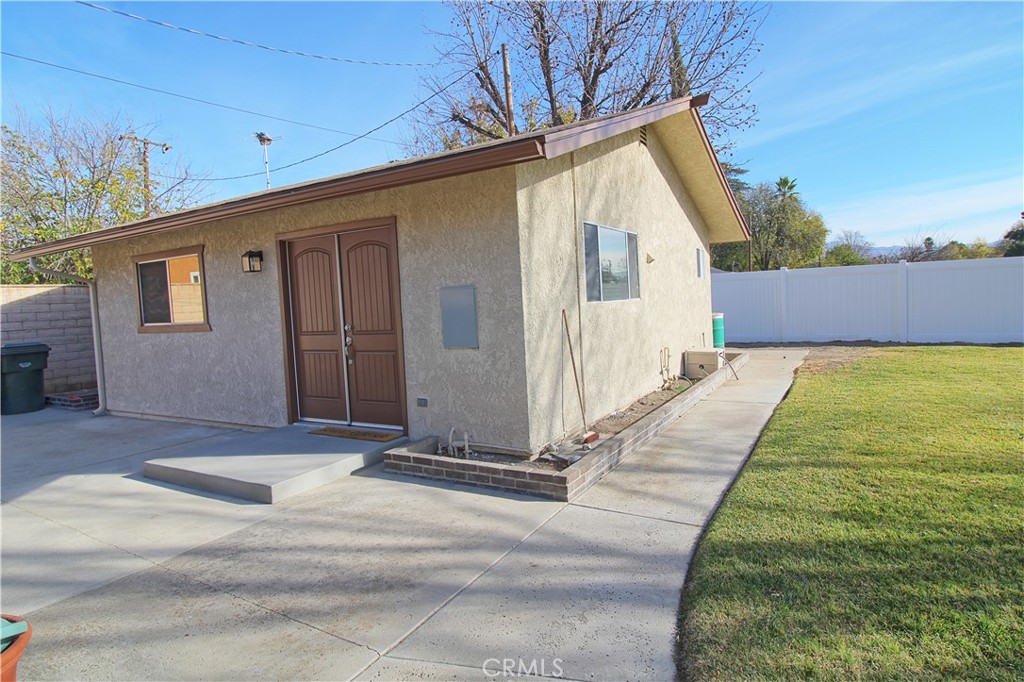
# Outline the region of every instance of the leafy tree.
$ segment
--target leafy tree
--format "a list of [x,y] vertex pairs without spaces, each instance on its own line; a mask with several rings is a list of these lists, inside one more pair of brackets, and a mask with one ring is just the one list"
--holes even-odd
[[805,206],[796,189],[796,181],[784,176],[773,185],[761,183],[738,193],[737,198],[752,234],[750,246],[745,243],[716,245],[713,251],[713,267],[725,270],[746,270],[749,247],[753,270],[769,270],[784,267],[794,268],[810,264],[817,264],[823,253],[827,231],[821,215]]
[[870,262],[873,254],[874,244],[867,239],[863,233],[853,230],[843,230],[836,234],[835,238],[829,243],[829,249],[839,246],[846,246],[859,257]]
[[822,265],[827,267],[840,266],[866,265],[871,263],[870,259],[866,258],[856,251],[853,246],[843,243],[831,245],[826,252]]
[[959,241],[930,235],[924,237],[917,235],[905,240],[904,244],[896,253],[876,258],[876,262],[890,263],[905,260],[909,262],[916,262],[987,258],[1000,255],[999,250],[988,245],[983,239],[979,238],[968,244]]
[[990,257],[998,255],[995,249],[990,246],[981,238],[978,238],[969,244],[954,240],[945,245],[938,254],[937,260],[977,259]]
[[1007,257],[1020,256],[1024,256],[1024,218],[1017,221],[1014,225],[1003,237],[1003,242],[1005,249],[1002,254]]
[[[441,66],[425,78],[424,86],[433,91],[444,90],[437,105],[423,110],[408,148],[420,152],[457,147],[640,107],[691,92],[711,92],[712,100],[701,113],[714,139],[721,144],[728,131],[749,126],[756,116],[745,73],[760,46],[755,37],[768,9],[765,5],[726,0],[720,2],[627,0],[615,2],[609,0],[552,2],[544,0],[530,2],[451,0],[446,3],[452,14],[451,29],[438,34]],[[500,47],[501,43],[509,44],[515,123],[509,127]],[[470,76],[451,85],[460,75]]]
[[721,161],[721,165],[731,189],[733,193],[737,195],[750,189],[750,185],[741,177],[748,173],[748,169],[742,167],[730,161]]
[[842,266],[871,264],[872,260],[872,245],[860,231],[844,230],[837,234],[835,238],[828,243],[824,258],[822,262],[822,266]]
[[[41,125],[34,125],[21,116],[13,127],[1,125],[2,147],[0,154],[0,250],[4,256],[16,249],[45,241],[51,241],[146,217],[146,191],[139,151],[124,135],[135,129],[130,121],[119,117],[108,121],[94,121],[70,117],[58,117],[50,112]],[[166,184],[154,177],[149,192],[152,213],[158,213],[177,209],[199,202],[203,184],[192,178],[188,167],[179,167],[174,174],[185,179]],[[48,267],[86,277],[91,275],[92,265],[90,250],[83,249],[43,258],[39,261]],[[46,281],[28,269],[25,263],[11,262],[5,258],[0,267],[0,281],[8,284]]]

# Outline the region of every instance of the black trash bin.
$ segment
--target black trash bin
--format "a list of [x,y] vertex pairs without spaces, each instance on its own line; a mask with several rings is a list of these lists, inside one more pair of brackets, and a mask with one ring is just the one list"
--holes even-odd
[[45,344],[36,342],[4,344],[0,350],[0,359],[2,366],[0,373],[0,414],[19,414],[37,411],[44,408],[45,402],[43,371],[47,366],[50,347]]

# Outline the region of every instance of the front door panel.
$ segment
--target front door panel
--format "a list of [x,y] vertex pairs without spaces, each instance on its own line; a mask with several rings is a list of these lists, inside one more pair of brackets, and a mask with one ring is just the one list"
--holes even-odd
[[397,249],[394,228],[390,226],[339,234],[346,338],[348,345],[348,377],[351,421],[355,422],[392,425],[404,425],[404,386],[401,357]]
[[289,275],[297,403],[300,418],[348,421],[344,379],[343,331],[340,314],[337,239],[335,235],[322,236],[288,243]]

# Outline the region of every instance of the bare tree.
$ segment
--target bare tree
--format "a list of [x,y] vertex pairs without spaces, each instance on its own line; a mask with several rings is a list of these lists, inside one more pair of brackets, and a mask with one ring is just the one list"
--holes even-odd
[[[452,19],[450,30],[438,33],[441,67],[425,77],[424,87],[436,92],[461,76],[462,80],[444,92],[435,105],[422,111],[408,145],[411,151],[422,152],[461,146],[639,107],[691,93],[711,92],[711,101],[702,114],[719,149],[727,145],[729,131],[751,125],[757,110],[750,100],[746,71],[759,48],[756,35],[766,13],[766,6],[727,0],[720,2],[683,1],[559,2],[536,0],[528,2],[449,0]],[[499,47],[508,42],[512,55],[514,119],[519,123],[510,130]]]
[[[0,233],[2,254],[33,244],[71,236],[146,217],[147,199],[153,214],[170,211],[196,204],[204,198],[204,182],[193,175],[187,165],[178,164],[173,174],[180,179],[164,182],[159,176],[146,183],[140,151],[125,135],[138,129],[122,115],[102,122],[51,113],[38,126],[20,114],[12,127],[2,126],[2,153],[0,157]],[[45,262],[49,267],[83,276],[91,275],[91,256],[88,250],[77,250],[49,257]],[[19,283],[36,281],[37,277],[22,264],[5,260],[2,265],[2,282]]]
[[827,244],[827,248],[831,250],[839,247],[843,247],[865,261],[870,262],[873,255],[873,250],[874,244],[868,240],[864,234],[859,231],[851,230],[842,230]]

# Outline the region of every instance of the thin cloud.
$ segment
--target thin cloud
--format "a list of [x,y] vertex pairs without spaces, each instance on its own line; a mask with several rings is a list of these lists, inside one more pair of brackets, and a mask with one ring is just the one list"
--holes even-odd
[[948,90],[951,86],[951,79],[958,74],[975,72],[985,64],[1006,58],[1020,55],[1021,50],[1018,45],[1002,44],[943,60],[924,62],[857,81],[843,83],[836,87],[797,100],[792,98],[785,109],[776,110],[776,114],[787,124],[753,131],[742,140],[740,148],[750,148],[798,132],[825,125],[887,102],[912,96],[934,87]]
[[861,231],[869,240],[888,243],[899,243],[903,235],[920,233],[927,234],[937,233],[948,234],[953,238],[969,240],[979,236],[988,240],[996,239],[1008,228],[1024,203],[1024,180],[1018,171],[996,178],[951,178],[905,186],[820,209],[830,230],[837,232],[845,230]]

